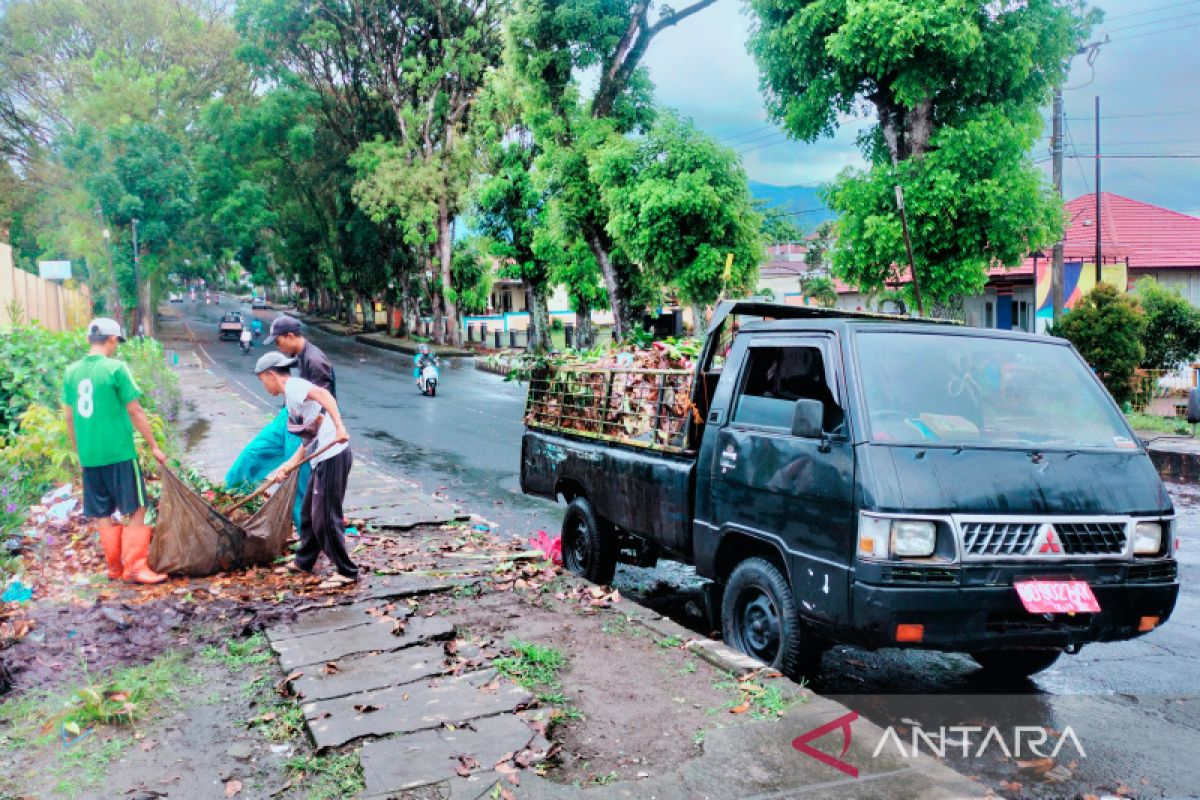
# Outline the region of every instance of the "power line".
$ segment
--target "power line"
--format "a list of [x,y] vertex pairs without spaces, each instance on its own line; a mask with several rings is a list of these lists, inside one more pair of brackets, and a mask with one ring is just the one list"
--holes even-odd
[[[1104,153],[1100,155],[1101,160],[1114,159],[1183,159],[1187,160],[1196,159],[1200,159],[1200,154],[1116,154]],[[1093,159],[1098,156],[1094,153],[1076,153],[1067,157],[1079,159]]]
[[770,129],[774,129],[777,127],[772,124],[767,124],[767,125],[737,134],[718,139],[719,142],[726,142],[741,138],[746,136]]
[[[1070,146],[1075,158],[1078,159],[1078,149],[1073,137],[1069,124],[1064,116],[1064,126]],[[1090,183],[1083,168],[1082,161],[1076,160],[1084,186],[1089,194],[1091,193]]]
[[1191,23],[1155,31],[1148,31],[1114,39],[1109,39],[1106,44],[1115,43],[1135,39],[1140,37],[1172,32],[1189,28],[1200,26],[1200,22]]
[[1101,33],[1113,33],[1128,30],[1156,25],[1164,23],[1193,18],[1200,16],[1200,12],[1191,12],[1191,13],[1158,19],[1101,31]]
[[787,137],[786,133],[776,130],[769,133],[761,135],[733,145],[728,145],[736,150],[760,141],[766,140],[776,136],[783,135],[786,139]]
[[794,141],[786,137],[780,140],[756,146],[740,152],[739,154],[742,155],[762,149],[775,146],[781,144],[790,143]]
[[[1200,111],[1179,111],[1175,112],[1154,112],[1101,115],[1101,120],[1146,118],[1161,117],[1172,117],[1193,116],[1200,115]],[[1069,119],[1079,121],[1092,121],[1093,117],[1064,117],[1064,119]]]
[[1122,19],[1144,15],[1199,4],[1200,0],[1186,0],[1185,2],[1175,3],[1165,5],[1145,10],[1117,15],[1110,17],[1106,20],[1110,22],[1114,20]]

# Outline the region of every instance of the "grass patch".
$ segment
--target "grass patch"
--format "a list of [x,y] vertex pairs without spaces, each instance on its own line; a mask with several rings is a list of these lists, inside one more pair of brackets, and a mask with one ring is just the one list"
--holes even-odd
[[349,753],[318,756],[313,755],[297,756],[286,761],[285,765],[294,784],[302,787],[308,800],[338,800],[342,798],[356,796],[366,787],[357,751]]
[[658,647],[665,649],[675,649],[680,647],[684,644],[684,640],[677,636],[672,635],[659,639],[656,643]]
[[779,687],[778,681],[764,681],[759,679],[756,672],[739,678],[729,675],[713,684],[715,689],[737,693],[726,705],[725,710],[734,713],[748,713],[755,719],[780,719],[788,708],[796,702],[796,697],[785,694]]
[[205,659],[221,664],[231,670],[240,672],[249,666],[257,666],[270,662],[272,657],[267,645],[266,637],[261,633],[257,633],[244,640],[228,639],[223,646],[209,645],[201,652]]
[[1169,434],[1186,435],[1193,435],[1192,426],[1188,424],[1184,418],[1164,417],[1132,412],[1126,414],[1127,420],[1136,431],[1143,431]]
[[[10,753],[4,760],[14,764],[21,755],[33,755],[44,749],[54,752],[54,760],[48,771],[55,779],[54,792],[72,798],[104,780],[110,766],[133,741],[133,737],[124,733],[165,706],[178,695],[178,686],[196,684],[202,679],[185,663],[182,653],[172,652],[160,656],[148,664],[122,668],[92,675],[83,663],[81,681],[76,685],[41,691],[33,690],[0,705],[0,751]],[[0,797],[6,796],[0,788]]]
[[305,717],[299,704],[289,701],[279,701],[266,706],[263,713],[247,721],[247,726],[252,727],[257,727],[267,739],[277,742],[285,742],[301,736],[305,727]]
[[195,680],[180,653],[166,653],[148,664],[118,669],[99,675],[91,675],[83,664],[83,680],[77,687],[41,692],[33,691],[0,706],[0,750],[40,745],[79,736],[89,729],[107,726],[130,726],[176,695],[178,686]]
[[551,726],[563,722],[583,719],[583,715],[568,703],[562,689],[560,674],[567,664],[567,660],[563,653],[554,648],[533,643],[514,640],[510,643],[514,655],[495,659],[492,664],[499,672],[533,693],[544,704],[555,706],[548,721]]

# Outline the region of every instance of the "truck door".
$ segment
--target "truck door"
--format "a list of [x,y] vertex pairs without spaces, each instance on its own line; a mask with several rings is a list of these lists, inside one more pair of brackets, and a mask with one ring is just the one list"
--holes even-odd
[[[836,622],[848,615],[848,568],[853,546],[853,454],[843,409],[846,405],[840,390],[840,361],[834,339],[828,336],[794,337],[783,339],[764,338],[750,343],[740,371],[728,417],[717,437],[710,468],[712,522],[726,533],[734,529],[777,543],[786,554],[793,589],[804,615]],[[817,439],[791,435],[793,413],[798,399],[817,399],[824,405],[823,435]]]

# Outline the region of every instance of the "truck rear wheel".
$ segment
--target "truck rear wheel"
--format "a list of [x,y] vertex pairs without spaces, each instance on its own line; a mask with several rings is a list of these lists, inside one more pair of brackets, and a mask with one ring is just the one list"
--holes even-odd
[[587,499],[583,497],[576,497],[569,505],[564,518],[562,529],[562,551],[565,566],[573,572],[595,583],[603,585],[610,585],[615,575],[618,554],[617,539],[611,525],[598,516]]
[[977,662],[987,677],[999,680],[1010,680],[1023,679],[1042,671],[1053,665],[1061,655],[1061,651],[1050,649],[1037,649],[1035,650],[1005,650],[983,651],[971,653],[971,657]]
[[755,557],[744,560],[733,571],[726,585],[722,603],[722,628],[725,642],[740,651],[760,660],[791,678],[812,677],[818,672],[824,648],[816,639],[803,633],[795,600],[787,579],[777,567],[766,559]]

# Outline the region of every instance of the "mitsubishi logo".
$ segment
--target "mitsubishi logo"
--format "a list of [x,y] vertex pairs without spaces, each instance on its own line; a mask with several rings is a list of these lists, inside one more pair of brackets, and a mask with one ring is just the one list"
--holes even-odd
[[1052,525],[1045,525],[1042,530],[1044,534],[1043,537],[1043,542],[1039,548],[1038,552],[1044,554],[1048,553],[1061,554],[1062,550],[1061,546],[1057,539],[1056,532]]

